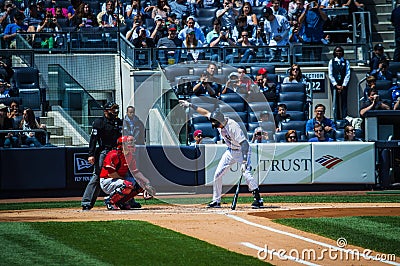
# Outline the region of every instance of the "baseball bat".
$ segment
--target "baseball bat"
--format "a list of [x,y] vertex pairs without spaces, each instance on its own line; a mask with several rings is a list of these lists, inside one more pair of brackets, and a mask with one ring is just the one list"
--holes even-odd
[[243,173],[240,177],[239,182],[238,182],[234,197],[232,202],[231,209],[234,210],[235,210],[237,203],[239,192],[241,182],[243,175]]

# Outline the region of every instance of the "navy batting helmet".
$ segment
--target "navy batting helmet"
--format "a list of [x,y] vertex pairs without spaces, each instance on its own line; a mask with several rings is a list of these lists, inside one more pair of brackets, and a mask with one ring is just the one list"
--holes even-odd
[[225,119],[224,115],[222,113],[219,109],[217,109],[211,114],[210,119],[211,123],[213,128],[217,128],[224,123]]

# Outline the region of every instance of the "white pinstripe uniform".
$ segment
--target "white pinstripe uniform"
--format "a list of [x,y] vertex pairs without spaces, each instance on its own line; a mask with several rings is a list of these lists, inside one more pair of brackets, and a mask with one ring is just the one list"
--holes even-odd
[[[218,165],[214,175],[213,192],[213,201],[219,202],[221,201],[222,187],[222,178],[224,174],[228,171],[230,166],[237,162],[241,164],[243,161],[243,156],[240,143],[247,140],[246,136],[240,127],[238,123],[231,119],[226,118],[226,125],[222,128],[218,128],[219,133],[223,138],[228,147],[221,159]],[[243,176],[244,176],[250,192],[258,188],[258,186],[252,175],[251,170],[251,150],[249,146],[249,149],[247,159],[247,168]]]

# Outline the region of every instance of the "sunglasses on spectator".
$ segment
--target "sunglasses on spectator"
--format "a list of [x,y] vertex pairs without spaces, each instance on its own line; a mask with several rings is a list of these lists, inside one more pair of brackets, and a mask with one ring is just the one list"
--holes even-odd
[[248,37],[248,35],[246,34],[240,36],[244,37]]
[[297,136],[290,136],[287,138],[292,139],[297,139]]
[[324,130],[321,129],[317,129],[319,130],[314,130],[314,132],[322,132]]
[[199,138],[203,137],[202,134],[198,134],[197,137]]
[[292,71],[299,71],[299,69],[297,68],[293,68]]
[[355,132],[354,128],[353,130],[349,130],[347,131],[348,133],[351,132]]

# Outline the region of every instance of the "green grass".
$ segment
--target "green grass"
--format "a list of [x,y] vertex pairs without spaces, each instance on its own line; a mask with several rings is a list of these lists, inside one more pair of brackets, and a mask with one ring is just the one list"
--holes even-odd
[[2,245],[2,252],[0,252],[0,265],[121,265],[227,265],[231,264],[238,265],[265,265],[265,263],[255,258],[235,253],[182,234],[141,221],[109,221],[105,222],[74,222],[14,223],[0,223],[0,241]]
[[[274,203],[396,203],[400,202],[400,195],[396,194],[392,195],[357,195],[353,196],[345,195],[321,195],[299,196],[268,196],[268,193],[264,193],[263,196],[265,204]],[[12,210],[35,209],[60,208],[80,208],[80,202],[76,201],[67,201],[65,202],[42,202],[20,203],[0,203],[0,210]],[[173,198],[171,199],[166,199],[167,203],[157,199],[145,201],[139,198],[138,201],[143,205],[166,204],[205,204],[206,202],[211,200],[211,198]],[[239,196],[238,203],[246,203],[250,204],[254,199],[251,197],[245,197]],[[222,201],[230,204],[232,201],[232,197],[223,197]],[[95,206],[103,206],[103,200],[98,200]]]
[[389,217],[385,216],[375,216],[373,217],[367,216],[361,217],[350,217],[328,218],[302,218],[280,219],[273,220],[276,222],[305,231],[313,233],[330,238],[334,240],[343,237],[346,239],[348,244],[359,246],[368,249],[375,250],[382,253],[389,254],[395,254],[396,256],[400,256],[400,216],[393,216]]

